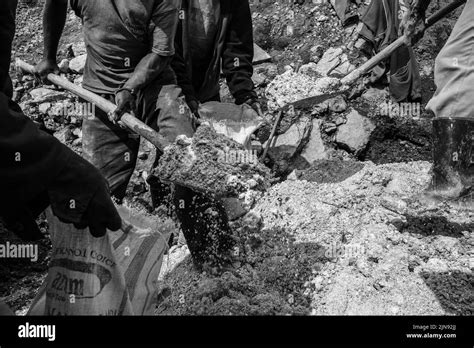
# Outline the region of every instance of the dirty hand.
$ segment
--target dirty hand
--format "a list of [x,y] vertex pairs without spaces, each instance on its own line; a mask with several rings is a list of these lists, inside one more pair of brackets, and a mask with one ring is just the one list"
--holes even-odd
[[259,100],[253,99],[251,98],[246,101],[245,104],[249,105],[257,114],[259,117],[264,118],[264,115],[262,110],[261,105],[258,101]]
[[74,224],[76,228],[83,229],[88,227],[91,235],[97,238],[102,237],[106,234],[107,229],[112,231],[116,231],[120,229],[122,223],[121,218],[114,204],[111,199],[108,188],[107,182],[101,178],[101,184],[89,203],[87,208],[82,217],[81,222]]
[[41,60],[35,67],[35,71],[37,76],[45,83],[47,83],[47,76],[50,72],[51,73],[57,74],[59,72],[59,68],[55,60],[45,59]]
[[[68,149],[70,152],[70,157],[63,169],[47,187],[48,203],[51,205],[53,214],[61,221],[68,224],[74,224],[75,228],[82,229],[89,227],[91,234],[95,237],[100,237],[106,234],[106,229],[114,231],[118,230],[121,226],[121,219],[110,196],[108,183],[99,170],[86,160],[77,154]],[[74,201],[74,205],[70,204]]]
[[119,121],[123,114],[127,112],[131,112],[135,109],[136,103],[136,97],[135,93],[131,90],[127,89],[119,89],[115,95],[115,102],[117,106],[114,112],[110,113],[109,116],[110,121],[115,124]]
[[416,9],[412,9],[403,20],[400,27],[402,34],[408,37],[408,42],[412,45],[416,44],[423,36],[426,29],[425,22],[425,17],[423,13]]

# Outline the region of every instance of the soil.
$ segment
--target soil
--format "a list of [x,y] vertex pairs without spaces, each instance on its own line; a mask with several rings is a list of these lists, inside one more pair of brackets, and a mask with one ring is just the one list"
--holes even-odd
[[473,207],[462,209],[446,204],[431,207],[421,204],[409,207],[405,199],[412,195],[419,196],[429,183],[430,164],[426,162],[415,162],[403,164],[376,165],[368,162],[358,173],[340,183],[317,184],[306,181],[287,181],[273,187],[258,203],[249,216],[261,220],[262,228],[242,230],[242,240],[245,252],[234,274],[230,272],[218,277],[195,272],[188,257],[164,277],[164,287],[170,288],[170,295],[159,305],[158,314],[195,314],[204,315],[227,314],[242,315],[265,314],[364,315],[472,315],[474,299],[471,255],[474,242]]
[[362,163],[353,161],[331,160],[321,160],[313,163],[311,167],[299,173],[297,171],[297,179],[323,184],[324,183],[335,183],[344,181],[358,172],[365,166]]
[[197,191],[220,197],[226,197],[237,196],[241,193],[249,190],[264,191],[268,188],[271,175],[269,169],[260,163],[256,153],[251,153],[235,141],[217,133],[208,124],[202,124],[191,140],[183,136],[174,145],[167,147],[164,154],[160,159],[160,164],[155,173],[163,182],[170,182],[192,188]]

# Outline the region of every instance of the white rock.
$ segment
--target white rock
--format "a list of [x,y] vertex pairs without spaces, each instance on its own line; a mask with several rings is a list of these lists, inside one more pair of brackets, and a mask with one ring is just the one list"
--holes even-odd
[[329,48],[318,62],[316,70],[320,75],[325,76],[334,76],[332,75],[340,76],[344,76],[348,74],[355,69],[355,66],[350,63],[347,54],[343,53],[343,49],[339,47],[340,48]]
[[86,47],[84,42],[82,41],[81,41],[72,45],[72,49],[74,54],[76,57],[86,54]]
[[64,144],[66,144],[69,142],[74,140],[74,136],[70,128],[66,127],[67,128],[64,128],[55,133],[54,132],[54,137],[55,137],[61,142]]
[[315,75],[313,74],[317,72],[317,64],[313,62],[310,62],[310,63],[303,65],[300,67],[299,72],[301,74],[309,75],[310,76]]
[[320,60],[317,64],[317,69],[316,67],[317,72],[323,76],[326,76],[341,63],[341,57],[343,53],[342,48],[329,48],[324,54]]
[[300,120],[296,123],[290,127],[288,131],[276,137],[276,140],[273,147],[270,148],[269,152],[270,158],[277,159],[282,157],[287,158],[292,157],[296,152],[300,146],[303,140],[308,137],[310,128],[308,119],[305,118]]
[[79,86],[82,86],[83,80],[83,76],[81,75],[79,76],[76,78],[75,78],[73,82],[75,82],[73,83]]
[[300,73],[295,73],[290,70],[276,77],[266,88],[265,93],[268,100],[268,106],[270,110],[275,110],[288,104],[302,99],[320,95],[326,93],[331,92],[332,89],[339,84],[339,79],[329,77],[317,78]]
[[257,87],[263,85],[266,81],[266,80],[265,76],[256,72],[255,71],[252,77],[252,80],[255,86]]
[[312,130],[309,141],[307,145],[301,154],[302,157],[310,164],[311,164],[315,161],[329,158],[326,147],[322,138],[320,128],[322,121],[318,119],[314,119],[312,122],[313,126],[312,125]]
[[60,72],[65,73],[67,73],[69,70],[69,60],[67,59],[63,59],[58,65]]
[[48,111],[51,107],[51,103],[43,103],[39,105],[39,112],[42,114],[47,114]]
[[359,114],[356,110],[352,110],[347,117],[347,123],[339,127],[336,138],[336,142],[341,146],[356,154],[360,154],[366,147],[375,128],[375,125],[367,118]]
[[65,93],[50,89],[46,88],[39,88],[32,90],[29,92],[32,98],[33,98],[32,102],[38,104],[57,101],[65,99],[67,96]]
[[74,58],[70,61],[69,66],[70,70],[71,70],[76,73],[82,74],[84,72],[84,68],[86,63],[87,58],[87,54],[85,54]]

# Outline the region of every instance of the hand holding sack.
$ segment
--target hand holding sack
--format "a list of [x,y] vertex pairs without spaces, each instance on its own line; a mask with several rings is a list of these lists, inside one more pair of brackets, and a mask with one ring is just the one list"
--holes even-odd
[[150,217],[137,217],[133,211],[123,207],[118,207],[121,218],[127,223],[123,228],[128,232],[108,232],[101,238],[94,238],[87,230],[80,230],[69,224],[64,224],[49,211],[47,213],[49,227],[53,248],[47,277],[29,311],[29,315],[153,315],[157,298],[157,282],[169,235],[174,227],[171,222],[163,221]]

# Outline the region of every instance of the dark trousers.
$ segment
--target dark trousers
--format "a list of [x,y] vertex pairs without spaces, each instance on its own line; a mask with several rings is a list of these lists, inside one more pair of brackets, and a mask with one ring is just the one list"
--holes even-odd
[[[125,197],[126,190],[136,164],[140,141],[139,137],[111,123],[104,112],[96,111],[95,117],[85,118],[83,124],[83,156],[98,168],[108,181],[113,195],[120,200]],[[200,265],[207,261],[219,261],[221,255],[225,253],[231,246],[230,230],[224,209],[218,202],[184,187],[175,185],[173,192],[173,199],[176,214],[178,218],[189,248],[196,264]],[[134,114],[138,118],[158,132],[170,143],[174,142],[178,135],[185,135],[191,138],[195,131],[193,119],[180,88],[175,85],[161,85],[157,83],[150,85],[137,96],[137,105]],[[152,192],[163,192],[163,185],[157,180],[150,180]],[[114,95],[107,95],[108,100],[114,101]]]

